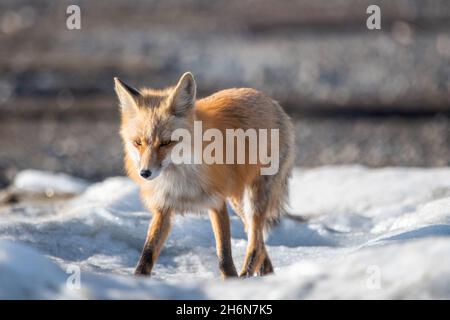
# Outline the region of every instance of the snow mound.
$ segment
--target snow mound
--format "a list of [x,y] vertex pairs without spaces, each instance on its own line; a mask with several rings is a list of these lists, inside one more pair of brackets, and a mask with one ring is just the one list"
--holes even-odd
[[[172,232],[154,269],[153,278],[135,278],[132,273],[144,241],[150,215],[141,204],[137,187],[128,178],[116,177],[91,185],[72,177],[27,170],[19,174],[14,184],[36,190],[51,188],[79,193],[77,197],[60,204],[38,211],[31,205],[22,205],[0,209],[0,298],[44,299],[48,298],[103,299],[129,298],[156,299],[256,299],[415,298],[450,298],[450,168],[432,169],[399,168],[369,169],[359,166],[343,166],[312,169],[295,169],[291,183],[291,212],[309,219],[303,223],[286,218],[273,230],[266,243],[275,267],[275,275],[262,278],[238,279],[224,282],[220,280],[212,230],[207,216],[195,215],[176,216]],[[247,242],[242,224],[236,215],[231,215],[233,255],[238,269],[242,263]]]
[[72,177],[66,174],[62,173],[57,174],[29,169],[19,172],[16,176],[13,182],[13,186],[20,190],[31,192],[44,193],[62,193],[77,194],[82,192],[87,188],[88,184],[84,180]]

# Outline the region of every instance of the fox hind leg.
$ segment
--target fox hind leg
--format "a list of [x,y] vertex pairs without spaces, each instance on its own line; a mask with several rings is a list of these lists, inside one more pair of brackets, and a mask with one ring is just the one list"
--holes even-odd
[[271,189],[273,185],[273,176],[259,176],[252,185],[246,188],[242,200],[242,207],[244,212],[247,229],[248,242],[246,254],[240,276],[245,277],[253,276],[257,272],[266,274],[266,271],[261,272],[262,268],[268,272],[273,270],[264,242],[264,230],[267,225],[267,221],[269,217],[272,193]]
[[248,245],[243,267],[239,275],[248,277],[253,276],[256,272],[260,275],[265,275],[273,273],[273,266],[264,243],[264,233],[274,221],[277,221],[280,216],[284,211],[284,207],[287,197],[287,181],[290,169],[290,162],[286,162],[281,167],[279,172],[275,175],[258,176],[252,184],[246,188],[242,196],[241,205],[237,207],[242,209],[243,220],[246,225],[248,240]]
[[248,231],[248,242],[246,254],[243,266],[240,275],[242,277],[250,277],[254,275],[260,268],[264,260],[265,256],[265,249],[262,229],[263,229],[261,217],[254,216],[252,220],[251,225]]
[[269,256],[268,255],[267,251],[265,251],[265,257],[262,264],[261,264],[259,272],[258,270],[258,275],[262,276],[266,275],[271,274],[274,272],[273,268],[272,263]]
[[[242,198],[233,198],[231,199],[230,200],[230,204],[235,212],[241,219],[244,225],[245,231],[248,235],[249,229],[249,224],[248,222],[244,211]],[[258,275],[262,276],[268,274],[273,273],[273,269],[271,261],[268,255],[267,250],[264,250],[264,258],[260,268],[258,272]],[[242,271],[240,276],[244,276],[246,273]],[[244,265],[246,264],[245,262]]]

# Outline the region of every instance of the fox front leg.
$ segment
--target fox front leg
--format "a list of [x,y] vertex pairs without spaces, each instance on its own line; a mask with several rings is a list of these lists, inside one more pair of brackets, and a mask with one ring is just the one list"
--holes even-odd
[[135,275],[150,275],[153,267],[158,257],[163,245],[169,234],[171,227],[171,219],[172,213],[171,211],[153,210],[153,217],[150,224],[148,231],[147,236],[142,252],[140,259],[135,270]]
[[214,233],[216,244],[217,255],[219,260],[219,267],[223,278],[233,277],[238,276],[233,262],[231,246],[230,223],[228,214],[227,209],[224,202],[221,209],[210,209],[209,214]]

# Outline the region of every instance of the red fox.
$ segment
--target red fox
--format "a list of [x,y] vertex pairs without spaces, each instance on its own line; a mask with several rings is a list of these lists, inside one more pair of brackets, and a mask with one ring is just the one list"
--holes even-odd
[[[196,99],[196,83],[192,74],[187,71],[179,80],[176,86],[158,90],[146,88],[136,89],[115,78],[115,89],[120,103],[121,115],[121,134],[125,152],[125,166],[127,173],[140,187],[143,202],[153,215],[139,262],[135,270],[135,275],[150,275],[171,227],[171,219],[174,213],[197,212],[208,211],[215,238],[220,271],[223,278],[237,276],[232,256],[229,219],[226,203],[228,202],[243,222],[248,236],[248,245],[240,277],[273,273],[273,267],[264,243],[264,233],[284,213],[288,195],[287,184],[294,160],[294,134],[291,120],[278,103],[255,89],[245,88],[223,90],[202,99]],[[271,175],[260,173],[265,164],[259,159],[254,163],[216,162],[175,163],[171,155],[182,142],[174,140],[172,133],[181,129],[195,136],[195,122],[202,122],[202,133],[209,129],[224,135],[228,129],[257,130],[264,129],[278,131],[277,141],[270,140],[267,146],[272,147],[277,143],[275,152],[271,148],[271,153],[276,153],[277,171]],[[248,159],[253,152],[246,144],[243,150],[233,146],[231,152],[243,151]],[[226,149],[228,145],[224,142],[217,142]],[[202,141],[201,148],[208,142]],[[221,157],[217,150],[215,156]]]

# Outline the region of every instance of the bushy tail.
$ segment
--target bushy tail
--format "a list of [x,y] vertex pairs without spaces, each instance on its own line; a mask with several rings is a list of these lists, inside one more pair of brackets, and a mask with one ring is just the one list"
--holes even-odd
[[288,205],[289,195],[288,181],[291,175],[295,157],[295,141],[294,128],[289,116],[285,114],[280,105],[276,103],[280,110],[279,117],[279,123],[283,123],[283,126],[280,126],[280,137],[284,137],[284,139],[280,139],[279,152],[280,150],[279,159],[280,166],[278,173],[273,178],[273,180],[271,200],[269,204],[269,211],[264,228],[264,235],[265,237],[272,227],[276,226],[280,221],[281,217],[289,214],[287,209]]
[[288,181],[289,175],[285,175],[287,176],[282,177],[280,182],[281,186],[274,189],[279,191],[277,192],[273,191],[272,197],[272,201],[271,201],[269,213],[266,219],[263,232],[264,236],[264,239],[267,239],[269,233],[272,228],[279,224],[283,216],[290,215],[287,209],[288,205],[289,194],[288,185]]

